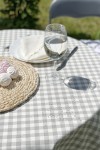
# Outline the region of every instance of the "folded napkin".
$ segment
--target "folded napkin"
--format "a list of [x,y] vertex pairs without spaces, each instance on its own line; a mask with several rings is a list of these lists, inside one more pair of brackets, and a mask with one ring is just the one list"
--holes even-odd
[[49,59],[45,52],[44,47],[44,43],[43,45],[44,39],[44,35],[33,35],[29,36],[17,39],[14,43],[12,43],[9,50],[10,54],[14,56],[16,58],[23,61],[29,62],[33,62],[33,63],[35,62],[48,60]]
[[100,54],[100,40],[81,40],[82,42],[86,44],[93,49],[96,53]]

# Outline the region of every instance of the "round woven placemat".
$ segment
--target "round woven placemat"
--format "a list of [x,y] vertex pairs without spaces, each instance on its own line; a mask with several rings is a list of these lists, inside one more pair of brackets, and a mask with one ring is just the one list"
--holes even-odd
[[29,98],[36,90],[38,86],[39,77],[37,72],[32,65],[15,59],[14,58],[6,57],[0,57],[0,61],[5,60],[6,60],[17,69],[18,69],[19,75],[16,79],[12,80],[11,84],[9,86],[5,87],[0,86],[0,112],[4,112],[12,109],[21,104]]

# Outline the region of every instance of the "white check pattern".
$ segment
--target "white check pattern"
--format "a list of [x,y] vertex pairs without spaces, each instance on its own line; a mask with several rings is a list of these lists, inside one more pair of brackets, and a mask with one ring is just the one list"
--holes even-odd
[[[78,46],[78,50],[68,61],[65,68],[59,71],[63,77],[68,77],[72,76],[73,78],[69,84],[69,87],[66,87],[63,83],[54,81],[47,77],[51,72],[53,67],[52,62],[37,64],[32,64],[38,71],[40,78],[40,83],[39,88],[36,94],[31,97],[28,102],[17,108],[12,111],[5,113],[0,113],[0,150],[53,150],[51,149],[58,150],[100,150],[100,110],[99,112],[100,104],[100,56],[95,52],[93,48],[90,48],[81,42],[76,40],[72,38],[68,38],[69,46],[69,50],[71,50],[76,46]],[[12,43],[16,38],[32,34],[44,34],[44,31],[33,30],[29,30],[21,29],[19,30],[4,30],[0,31],[0,54],[2,55],[9,56],[9,54],[4,48]],[[87,89],[90,82],[96,82],[96,88],[93,90],[89,90]]]

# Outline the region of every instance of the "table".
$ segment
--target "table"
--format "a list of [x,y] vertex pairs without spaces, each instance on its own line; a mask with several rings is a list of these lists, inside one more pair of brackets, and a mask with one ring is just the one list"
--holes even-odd
[[[39,74],[40,78],[40,85],[38,90],[36,94],[26,103],[14,110],[9,112],[0,114],[0,150],[50,150],[54,148],[54,150],[73,150],[77,148],[77,150],[85,149],[86,150],[94,149],[99,150],[100,148],[100,110],[99,112],[100,104],[100,57],[95,51],[79,41],[69,37],[68,39],[69,45],[69,49],[72,50],[76,46],[78,46],[78,50],[69,60],[66,65],[66,67],[61,70],[62,75],[67,76],[71,76],[78,80],[78,84],[74,85],[75,86],[66,87],[63,83],[59,82],[55,82],[47,79],[47,75],[52,71],[52,62],[37,64],[33,64],[33,67],[35,67]],[[10,45],[16,38],[32,34],[44,34],[44,31],[34,30],[16,29],[18,30],[4,30],[0,31],[0,54],[3,55],[9,56],[9,53],[7,52],[4,53],[4,47]],[[93,90],[87,90],[85,83],[81,84],[79,83],[86,79],[96,82],[96,88]]]

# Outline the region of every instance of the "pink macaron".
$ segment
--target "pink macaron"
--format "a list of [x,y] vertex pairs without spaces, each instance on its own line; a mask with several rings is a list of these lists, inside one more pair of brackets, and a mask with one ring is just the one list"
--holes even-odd
[[0,75],[2,73],[6,73],[8,68],[10,67],[10,65],[8,61],[7,60],[3,60],[0,64]]

